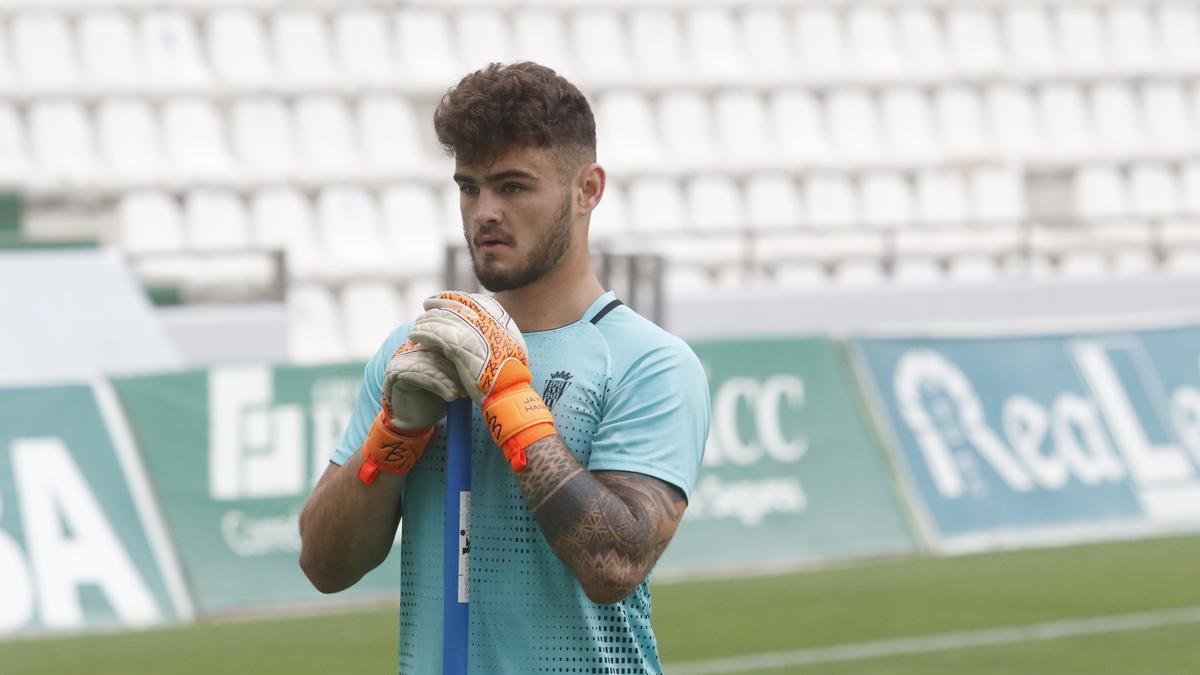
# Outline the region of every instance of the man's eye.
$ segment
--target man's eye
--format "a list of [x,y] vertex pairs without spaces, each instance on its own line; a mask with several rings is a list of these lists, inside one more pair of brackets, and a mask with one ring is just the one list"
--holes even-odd
[[470,195],[472,196],[478,194],[478,186],[464,184],[459,186],[461,194]]
[[522,185],[514,183],[507,183],[502,186],[502,192],[512,194],[520,191],[524,188]]

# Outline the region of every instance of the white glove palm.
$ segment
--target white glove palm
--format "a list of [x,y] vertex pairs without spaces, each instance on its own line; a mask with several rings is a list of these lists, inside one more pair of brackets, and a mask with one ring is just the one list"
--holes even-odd
[[492,392],[509,384],[502,375],[506,364],[517,361],[528,374],[528,357],[525,343],[519,329],[507,312],[494,298],[481,294],[466,294],[455,292],[445,292],[424,300],[424,306],[427,311],[416,319],[410,333],[412,339],[424,346],[442,353],[457,369],[457,373],[467,392],[477,403],[482,403]]
[[383,403],[388,423],[393,429],[418,429],[432,426],[445,415],[448,402],[467,395],[459,380],[454,366],[444,355],[410,340],[396,350],[386,367],[383,386]]

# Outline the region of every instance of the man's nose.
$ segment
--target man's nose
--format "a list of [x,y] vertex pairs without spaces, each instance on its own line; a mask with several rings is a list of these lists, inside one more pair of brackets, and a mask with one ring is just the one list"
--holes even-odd
[[492,223],[500,223],[502,220],[502,211],[500,207],[500,200],[486,191],[481,191],[475,201],[472,217],[473,224],[477,226]]

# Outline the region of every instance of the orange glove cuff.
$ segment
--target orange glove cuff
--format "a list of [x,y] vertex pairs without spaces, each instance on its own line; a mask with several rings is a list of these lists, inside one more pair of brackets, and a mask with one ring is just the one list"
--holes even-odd
[[527,464],[525,449],[536,441],[556,433],[553,417],[541,397],[526,381],[492,394],[482,403],[484,418],[496,444],[500,446],[515,472],[521,472]]
[[396,430],[389,428],[385,421],[385,414],[382,410],[372,426],[362,448],[364,459],[356,474],[361,482],[368,485],[373,483],[380,471],[396,474],[405,474],[409,472],[423,453],[434,433],[434,426],[412,430]]

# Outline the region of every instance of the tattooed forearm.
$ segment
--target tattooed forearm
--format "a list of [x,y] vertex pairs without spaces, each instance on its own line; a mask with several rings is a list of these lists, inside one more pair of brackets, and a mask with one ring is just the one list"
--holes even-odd
[[622,472],[589,472],[583,468],[558,436],[549,436],[528,448],[529,465],[516,475],[518,484],[552,548],[574,574],[592,599],[601,602],[614,602],[622,598],[640,583],[669,543],[686,508],[686,501],[676,487],[646,475]]

